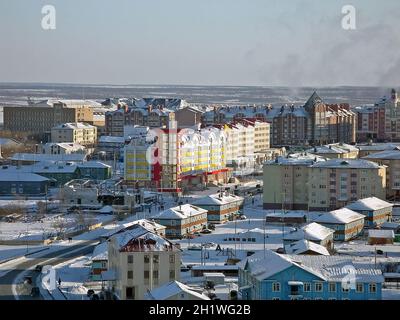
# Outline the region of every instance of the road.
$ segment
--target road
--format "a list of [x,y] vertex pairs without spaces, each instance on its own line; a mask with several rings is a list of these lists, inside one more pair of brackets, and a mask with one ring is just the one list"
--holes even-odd
[[[39,264],[42,265],[56,265],[86,254],[92,253],[94,248],[98,243],[98,241],[91,241],[80,242],[79,244],[69,246],[64,249],[53,251],[43,255],[43,253],[38,257],[33,254],[32,256],[21,259],[16,259],[15,262],[11,261],[6,264],[9,268],[10,271],[0,278],[0,300],[15,300],[16,298],[13,292],[13,285],[17,279],[21,276],[22,273],[32,276],[33,284],[36,284],[36,279],[40,273],[33,270],[28,270]],[[27,289],[22,285],[17,285],[16,289],[19,299],[43,299],[40,296],[35,298],[31,297]],[[4,272],[9,270],[3,270]]]

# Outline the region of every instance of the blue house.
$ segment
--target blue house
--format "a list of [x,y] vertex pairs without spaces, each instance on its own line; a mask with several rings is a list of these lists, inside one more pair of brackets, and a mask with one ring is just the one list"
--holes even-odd
[[369,263],[362,261],[357,262],[354,257],[332,256],[292,255],[282,255],[269,250],[252,255],[239,263],[239,292],[243,300],[382,300],[382,285],[384,281],[381,271]]

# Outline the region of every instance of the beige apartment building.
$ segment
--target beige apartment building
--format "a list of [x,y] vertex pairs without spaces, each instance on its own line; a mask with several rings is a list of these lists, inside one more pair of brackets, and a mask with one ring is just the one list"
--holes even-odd
[[102,106],[96,102],[89,100],[48,100],[38,103],[31,103],[26,106],[8,106],[4,107],[4,126],[5,130],[9,130],[15,132],[29,132],[35,134],[42,134],[49,131],[55,126],[64,123],[84,122],[92,124],[94,123],[94,115],[96,108],[100,108]]
[[122,300],[143,300],[146,293],[156,288],[172,281],[179,280],[180,276],[181,251],[174,244],[162,237],[148,230],[139,224],[130,229],[116,235],[110,238],[108,246],[108,269],[113,277],[109,284],[114,289],[114,293]]
[[79,144],[85,146],[91,146],[97,143],[97,127],[86,123],[76,122],[78,123],[64,123],[54,127],[51,130],[51,141],[57,143],[66,142],[70,142]]
[[309,193],[308,206],[310,210],[333,210],[343,207],[356,200],[373,196],[384,199],[386,194],[386,167],[377,164],[373,162],[361,159],[356,160],[352,159],[332,159],[327,161],[314,164],[309,168],[308,191]]
[[[386,166],[386,185],[387,187],[386,198],[398,201],[400,200],[400,150],[395,146],[392,150],[388,150],[380,152],[370,154],[363,158],[378,164]],[[384,197],[380,199],[385,199]]]
[[384,199],[386,190],[386,167],[370,161],[349,159],[332,159],[327,161],[315,155],[293,155],[288,158],[279,157],[274,161],[269,162],[264,165],[264,209],[279,209],[284,208],[289,209],[323,211],[338,209],[356,200],[372,196]]
[[263,187],[264,209],[280,209],[303,210],[307,209],[308,203],[308,188],[307,188],[309,177],[309,167],[318,161],[324,161],[324,159],[315,155],[305,154],[294,154],[287,157],[277,157],[276,160],[265,163],[263,169],[264,182]]

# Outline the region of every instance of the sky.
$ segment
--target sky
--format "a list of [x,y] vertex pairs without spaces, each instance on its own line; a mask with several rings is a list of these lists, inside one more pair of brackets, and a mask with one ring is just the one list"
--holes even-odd
[[[0,82],[32,82],[127,85],[132,84],[227,85],[306,86],[400,86],[400,80],[400,1],[396,0],[156,0],[29,0],[0,0]],[[342,6],[351,4],[356,8],[356,30],[346,30],[342,29]],[[56,30],[44,30],[41,25],[43,16],[42,7],[49,4],[56,8]]]

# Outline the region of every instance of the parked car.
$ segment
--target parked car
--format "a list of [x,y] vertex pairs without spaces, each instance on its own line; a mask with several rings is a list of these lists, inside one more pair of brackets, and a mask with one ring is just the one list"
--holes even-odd
[[242,214],[240,215],[239,215],[238,219],[242,220],[246,220],[248,218],[244,215]]
[[212,233],[212,231],[208,229],[203,229],[203,230],[199,232],[203,234],[208,234]]

